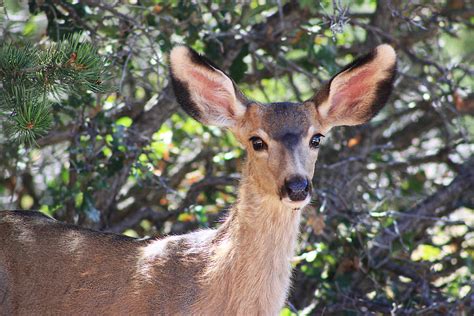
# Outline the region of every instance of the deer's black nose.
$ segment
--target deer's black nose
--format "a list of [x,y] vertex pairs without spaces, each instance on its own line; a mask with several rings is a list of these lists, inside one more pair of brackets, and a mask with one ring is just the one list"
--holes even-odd
[[300,176],[296,176],[284,181],[285,182],[285,189],[288,196],[290,200],[295,201],[303,201],[308,195],[310,189],[310,185],[309,181],[305,178]]

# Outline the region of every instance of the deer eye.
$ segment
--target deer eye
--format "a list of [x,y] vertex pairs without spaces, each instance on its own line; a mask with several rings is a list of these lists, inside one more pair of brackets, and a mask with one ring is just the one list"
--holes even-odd
[[250,140],[252,144],[254,150],[256,151],[260,151],[265,150],[268,148],[266,143],[259,137],[253,136],[255,137],[251,137]]
[[319,148],[321,140],[322,139],[320,138],[325,136],[321,134],[316,134],[311,138],[310,143],[310,147],[314,149]]

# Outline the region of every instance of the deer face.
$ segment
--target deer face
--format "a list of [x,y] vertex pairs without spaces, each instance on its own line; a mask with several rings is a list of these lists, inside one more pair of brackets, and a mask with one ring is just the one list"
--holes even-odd
[[308,101],[301,103],[286,102],[266,104],[250,101],[237,89],[233,81],[212,63],[188,47],[180,46],[174,48],[170,56],[172,81],[177,100],[187,113],[203,123],[230,128],[248,152],[247,174],[260,193],[277,198],[289,208],[301,208],[309,202],[311,190],[311,182],[320,144],[326,133],[334,126],[363,124],[369,120],[379,111],[386,101],[390,93],[395,74],[396,58],[393,48],[387,45],[380,45],[371,53],[354,61],[336,75]]
[[311,184],[320,143],[324,137],[321,133],[321,126],[315,118],[315,108],[309,103],[282,103],[262,104],[254,103],[248,103],[246,113],[238,126],[232,129],[239,140],[247,149],[249,174],[254,182],[264,194],[275,196],[288,206],[294,208],[299,208],[307,204],[310,198]]

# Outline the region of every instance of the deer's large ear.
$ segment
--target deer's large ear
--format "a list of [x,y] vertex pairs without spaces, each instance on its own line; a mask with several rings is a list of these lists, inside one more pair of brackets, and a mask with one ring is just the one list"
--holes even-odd
[[244,96],[236,89],[233,80],[211,62],[190,48],[185,46],[178,46],[172,49],[170,56],[170,73],[175,94],[178,102],[187,113],[200,122],[207,124],[224,127],[230,127],[234,126],[238,119],[244,115],[246,109]]
[[311,101],[315,103],[320,121],[323,126],[323,129],[328,130],[334,126],[347,125],[357,125],[365,123],[378,113],[380,109],[384,106],[391,92],[396,72],[396,53],[390,45],[384,44],[378,46],[370,53],[362,57],[357,59],[347,66],[337,74],[315,95]]

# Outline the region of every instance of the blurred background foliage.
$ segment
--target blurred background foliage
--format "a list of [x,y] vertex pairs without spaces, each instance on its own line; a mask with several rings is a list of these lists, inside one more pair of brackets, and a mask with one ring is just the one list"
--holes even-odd
[[[385,109],[369,124],[355,128],[338,128],[326,137],[317,162],[312,205],[305,210],[298,253],[291,262],[295,268],[293,288],[282,315],[358,314],[427,315],[470,315],[474,309],[474,143],[473,61],[474,57],[474,8],[472,2],[460,0],[412,1],[393,0],[319,1],[260,1],[48,0],[0,0],[0,42],[12,45],[28,42],[34,49],[45,51],[66,37],[75,36],[97,48],[91,55],[106,59],[111,72],[110,91],[84,89],[81,93],[49,95],[51,122],[49,132],[37,139],[35,146],[14,140],[3,131],[0,135],[0,208],[37,209],[60,220],[92,228],[135,236],[145,236],[184,233],[197,228],[216,226],[234,201],[240,164],[246,156],[231,134],[216,128],[203,126],[185,115],[178,107],[170,87],[166,56],[174,44],[184,43],[203,53],[229,73],[249,97],[262,102],[290,100],[301,101],[310,97],[322,83],[353,58],[380,43],[392,43],[399,55],[399,70],[394,93]],[[11,121],[13,114],[2,108],[0,123]]]

